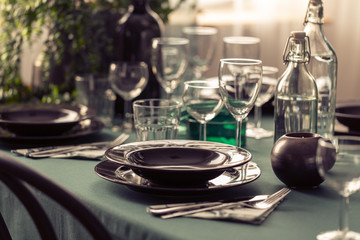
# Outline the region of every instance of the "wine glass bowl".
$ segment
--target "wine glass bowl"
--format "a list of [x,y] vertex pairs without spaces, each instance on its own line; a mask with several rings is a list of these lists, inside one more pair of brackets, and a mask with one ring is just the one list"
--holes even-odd
[[110,66],[110,71],[109,78],[111,86],[116,93],[118,93],[125,101],[130,101],[140,95],[142,91],[143,91],[147,84],[148,78],[148,65],[144,62],[121,62],[119,63],[112,63]]
[[109,77],[109,81],[112,89],[124,99],[124,122],[123,124],[125,128],[132,128],[131,107],[131,100],[139,96],[146,86],[148,82],[148,65],[144,62],[114,62],[110,64]]
[[260,42],[261,42],[260,38],[247,36],[228,36],[223,38],[223,57],[226,58],[239,58],[256,59],[260,59]]
[[263,75],[261,87],[260,91],[257,98],[255,102],[254,113],[254,125],[247,128],[246,133],[247,137],[252,137],[256,139],[259,139],[273,136],[273,131],[267,130],[262,128],[261,126],[262,110],[262,106],[272,98],[274,94],[276,88],[277,82],[278,68],[269,66],[263,66]]
[[194,79],[203,79],[203,75],[209,68],[211,64],[214,54],[216,47],[215,47],[217,40],[217,29],[212,27],[188,26],[190,27],[184,27],[182,31],[185,38],[189,39],[190,52],[189,65],[194,75]]
[[263,77],[262,82],[261,89],[255,103],[255,106],[261,106],[267,102],[271,99],[274,93],[277,83],[277,78],[278,68],[274,67],[267,66],[263,66]]
[[184,83],[184,92],[182,97],[185,108],[190,115],[194,118],[201,124],[200,129],[200,137],[206,142],[206,123],[214,118],[221,110],[223,106],[223,102],[220,95],[219,90],[219,86],[217,81],[194,80],[192,81],[188,81]]
[[158,81],[164,90],[167,95],[167,99],[171,97],[171,95],[178,86],[181,81],[186,69],[188,62],[189,40],[185,38],[162,37],[164,38],[154,38],[152,41],[152,49],[151,60],[152,70],[156,77]]
[[348,223],[348,219],[349,197],[360,189],[360,137],[348,136],[341,136],[334,138],[330,141],[325,139],[320,139],[318,142],[316,160],[319,173],[324,178],[326,183],[341,196],[342,200],[341,202],[339,228],[336,230],[320,233],[317,237],[318,240],[343,239],[341,240],[360,239],[360,233],[349,230]]
[[243,118],[244,120],[253,107],[261,87],[262,77],[262,63],[260,60],[250,59],[230,58],[220,59],[219,74],[219,87],[221,96],[226,107],[235,119],[237,121],[236,146],[241,147],[241,125]]

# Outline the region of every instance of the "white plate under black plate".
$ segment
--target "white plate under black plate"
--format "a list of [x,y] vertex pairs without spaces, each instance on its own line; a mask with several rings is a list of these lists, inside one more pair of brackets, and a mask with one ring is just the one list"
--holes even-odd
[[200,186],[174,187],[158,185],[153,183],[148,180],[137,175],[130,169],[118,163],[107,160],[99,163],[95,166],[95,171],[100,177],[112,182],[118,183],[126,186],[136,191],[151,193],[173,195],[181,195],[205,193],[213,192],[243,185],[254,181],[260,177],[261,171],[255,162],[249,162],[245,172],[242,166],[226,170],[223,174],[216,178],[209,181],[204,185]]
[[37,104],[25,103],[23,104],[9,104],[0,106],[0,127],[17,135],[18,136],[52,136],[61,134],[69,130],[81,121],[94,116],[91,110],[85,107],[62,104]]

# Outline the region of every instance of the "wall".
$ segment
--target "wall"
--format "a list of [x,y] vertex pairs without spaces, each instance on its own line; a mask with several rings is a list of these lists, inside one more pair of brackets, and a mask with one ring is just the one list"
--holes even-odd
[[[272,65],[278,67],[282,72],[284,69],[282,62],[282,55],[285,44],[291,31],[303,29],[303,23],[308,1],[290,0],[198,0],[198,7],[196,17],[196,23],[200,25],[217,27],[219,31],[219,40],[217,46],[216,54],[210,70],[205,75],[209,77],[217,75],[218,62],[222,54],[222,37],[234,35],[255,36],[261,38],[261,57],[265,65]],[[360,13],[360,0],[323,0],[325,16],[324,32],[335,50],[338,58],[338,73],[337,102],[350,101],[355,101],[360,103],[360,79],[359,81],[360,69],[358,66],[360,62]],[[180,33],[179,26],[182,22],[189,19],[189,11],[182,15],[178,12],[176,17],[172,21],[173,25],[168,26],[167,31],[171,35],[177,35]],[[188,21],[183,25],[189,24]]]

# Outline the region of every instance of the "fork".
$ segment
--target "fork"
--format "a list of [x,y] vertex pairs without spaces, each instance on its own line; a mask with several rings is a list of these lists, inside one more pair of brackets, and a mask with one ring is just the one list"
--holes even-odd
[[61,146],[50,149],[43,148],[46,150],[44,150],[38,149],[37,151],[29,152],[26,156],[33,158],[43,158],[50,157],[61,154],[66,153],[83,150],[104,149],[110,148],[114,146],[119,145],[126,141],[129,136],[128,134],[123,133],[113,141],[89,143],[67,146]]
[[168,214],[165,214],[161,215],[162,220],[163,219],[169,219],[171,218],[183,216],[200,212],[213,210],[220,209],[229,208],[237,206],[243,206],[251,208],[260,209],[269,209],[279,202],[288,195],[291,191],[289,188],[282,188],[282,189],[269,196],[267,199],[260,201],[255,201],[254,203],[243,201],[227,203],[222,204],[214,206],[205,207],[203,208],[185,211],[181,211]]
[[244,202],[242,205],[253,208],[258,209],[265,209],[270,208],[280,201],[278,200],[283,198],[291,192],[292,191],[288,188],[282,188],[282,189],[275,193],[271,195],[266,199],[262,201],[256,202]]

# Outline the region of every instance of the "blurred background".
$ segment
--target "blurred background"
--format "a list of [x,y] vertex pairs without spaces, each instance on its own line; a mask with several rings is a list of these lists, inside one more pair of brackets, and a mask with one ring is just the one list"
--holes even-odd
[[[282,62],[282,53],[288,37],[291,31],[303,29],[303,23],[308,2],[307,0],[197,0],[197,13],[195,17],[197,24],[215,26],[219,29],[219,42],[215,61],[207,75],[214,76],[217,74],[217,60],[221,58],[222,50],[221,40],[223,36],[237,35],[254,36],[261,38],[261,58],[265,65],[272,65],[278,67],[281,73],[285,68]],[[360,60],[360,14],[360,0],[323,0],[324,8],[325,23],[323,27],[326,36],[334,48],[338,58],[338,69],[337,102],[348,101],[360,101],[360,79],[359,81],[360,70],[359,66]],[[189,18],[189,14],[181,16],[180,11],[172,15],[170,21],[179,24]]]
[[[282,55],[285,44],[291,31],[303,29],[303,23],[308,1],[304,0],[185,0],[178,9],[170,13],[165,33],[168,36],[181,36],[181,27],[189,25],[213,26],[219,29],[219,37],[215,57],[210,70],[206,73],[207,77],[217,76],[218,66],[218,61],[222,56],[222,37],[234,35],[253,36],[261,38],[261,58],[265,65],[277,66],[281,73],[285,68],[282,62]],[[360,24],[360,0],[323,0],[325,20],[324,31],[328,39],[334,48],[338,58],[338,73],[337,102],[350,101],[360,101],[360,82],[358,78],[360,71]],[[21,64],[23,81],[30,82],[32,74],[32,65],[41,48],[35,44],[31,47],[24,47],[24,57]],[[170,5],[176,5],[179,0],[169,0]]]

